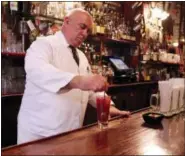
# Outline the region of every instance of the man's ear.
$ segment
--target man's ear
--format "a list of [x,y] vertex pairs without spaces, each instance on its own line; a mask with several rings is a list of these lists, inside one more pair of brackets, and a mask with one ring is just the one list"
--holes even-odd
[[70,17],[65,17],[64,19],[64,23],[68,25],[70,21],[69,18]]

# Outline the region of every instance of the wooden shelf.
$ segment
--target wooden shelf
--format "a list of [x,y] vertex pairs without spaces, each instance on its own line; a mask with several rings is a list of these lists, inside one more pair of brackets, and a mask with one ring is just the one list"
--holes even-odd
[[100,41],[102,41],[106,43],[116,43],[125,44],[129,44],[136,45],[136,41],[126,39],[122,39],[118,40],[119,39],[114,39],[110,38],[103,34],[98,34],[94,35],[89,35],[87,39],[87,40],[91,40],[92,39],[99,42]]
[[2,97],[15,96],[22,96],[24,94],[22,93],[8,93],[6,94],[2,94]]
[[50,21],[55,23],[62,24],[63,23],[63,19],[58,18],[50,17],[43,15],[34,15],[35,17],[35,19],[37,19],[45,21]]
[[123,87],[129,87],[133,86],[144,85],[156,84],[159,82],[157,81],[141,81],[139,82],[134,82],[122,84],[112,84],[108,87],[110,88]]
[[[89,35],[88,39],[91,38],[95,38],[97,40],[102,40],[106,42],[116,43],[129,44],[136,44],[136,41],[131,40],[127,39],[123,39],[117,40],[119,39],[113,39],[108,37],[103,34],[98,33],[95,35]],[[32,16],[36,18],[36,19],[43,20],[54,21],[61,24],[63,23],[63,19],[51,17],[44,15],[30,15]]]
[[109,42],[115,43],[128,44],[136,44],[136,41],[124,39],[116,40],[118,39],[105,38],[105,42],[111,43]]
[[1,55],[4,56],[11,56],[24,57],[26,53],[24,52],[1,52]]
[[155,61],[149,60],[151,61],[141,61],[142,64],[145,65],[143,64],[157,65],[165,65],[174,66],[178,66],[182,64],[178,63],[171,63],[167,62]]

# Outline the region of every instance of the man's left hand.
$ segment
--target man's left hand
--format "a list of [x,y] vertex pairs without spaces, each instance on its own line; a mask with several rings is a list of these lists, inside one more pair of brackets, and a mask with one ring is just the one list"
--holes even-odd
[[120,110],[113,106],[110,106],[110,114],[111,116],[115,116],[119,115],[120,116],[124,116],[129,117],[130,116],[130,112],[128,111],[124,111]]

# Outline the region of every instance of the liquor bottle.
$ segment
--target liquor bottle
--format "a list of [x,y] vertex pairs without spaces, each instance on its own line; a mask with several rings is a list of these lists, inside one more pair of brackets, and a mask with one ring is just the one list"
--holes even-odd
[[35,37],[39,36],[39,32],[36,28],[31,20],[28,20],[27,22],[28,26],[30,29],[30,33],[29,37],[31,42],[32,42],[37,38]]
[[8,11],[8,2],[2,2],[2,17],[1,15],[2,19],[3,20],[1,21],[6,23]]
[[100,24],[100,33],[103,34],[105,33],[105,28],[104,23],[105,25],[104,20],[102,17]]
[[10,3],[9,1],[10,9],[12,14],[19,14],[20,16],[24,16],[26,13],[26,15],[30,13],[30,2],[25,1],[23,2],[11,1]]
[[22,47],[22,52],[25,52],[25,44],[26,42],[25,38],[26,40],[25,35],[28,34],[27,26],[24,16],[21,21],[19,23],[19,32],[22,36],[22,45],[21,43]]
[[142,13],[138,13],[134,18],[134,20],[136,23],[140,22],[143,17]]

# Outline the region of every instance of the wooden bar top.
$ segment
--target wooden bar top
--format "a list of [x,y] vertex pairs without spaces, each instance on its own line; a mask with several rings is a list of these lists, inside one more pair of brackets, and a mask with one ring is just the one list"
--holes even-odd
[[128,118],[117,117],[110,121],[109,122],[109,128],[105,130],[99,130],[97,124],[95,124],[70,132],[65,133],[47,138],[35,141],[20,145],[14,146],[8,148],[2,149],[2,155],[185,155],[185,113],[178,114],[170,118],[164,118],[161,125],[147,125],[142,118],[142,114],[148,112],[149,110],[148,108],[147,110],[143,110],[133,114]]
[[143,85],[147,85],[154,84],[158,84],[158,81],[144,81],[140,82],[134,82],[130,83],[116,84],[112,84],[108,87],[112,88],[125,87],[137,86],[140,85],[138,86]]

